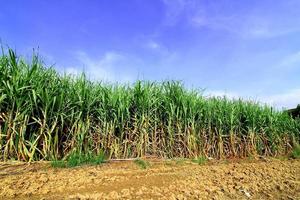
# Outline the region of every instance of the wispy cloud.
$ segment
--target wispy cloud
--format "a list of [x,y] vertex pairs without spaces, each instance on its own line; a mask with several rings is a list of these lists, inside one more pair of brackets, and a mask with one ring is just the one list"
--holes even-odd
[[272,38],[298,32],[300,32],[300,21],[296,20],[297,16],[284,15],[279,17],[273,15],[279,12],[286,13],[290,11],[295,11],[296,5],[287,3],[282,6],[278,5],[274,5],[274,12],[266,11],[262,1],[261,7],[257,6],[251,9],[251,5],[248,11],[240,11],[239,7],[235,7],[235,4],[231,2],[214,2],[204,3],[203,1],[191,0],[176,0],[172,1],[168,0],[163,0],[166,6],[166,17],[167,25],[175,25],[178,20],[185,20],[187,24],[189,24],[200,29],[203,28],[208,28],[217,31],[223,31],[248,39],[257,39]]
[[148,49],[154,53],[158,54],[157,55],[157,59],[161,59],[166,60],[167,58],[167,60],[174,57],[175,55],[175,51],[172,51],[164,45],[163,44],[152,39],[147,39],[149,40],[146,40],[144,47]]
[[107,81],[112,82],[130,82],[137,78],[138,74],[134,67],[136,64],[137,60],[133,59],[132,57],[128,57],[120,53],[112,51],[105,53],[102,57],[98,58],[93,58],[86,53],[87,52],[79,51],[75,53],[75,59],[79,62],[78,66],[74,67],[66,67],[65,72],[69,74],[77,75],[83,72],[87,74],[90,79],[95,80]]
[[275,19],[277,18],[272,15],[265,15],[264,16],[263,11],[261,11],[256,13],[256,12],[243,16],[244,20],[239,24],[241,25],[236,24],[240,29],[241,30],[236,32],[245,38],[263,38],[261,39],[268,38],[273,38],[282,36],[298,32],[300,31],[299,27],[300,23],[296,21],[295,23],[292,22],[288,23],[279,19]]
[[277,94],[268,96],[261,97],[261,101],[264,102],[279,108],[285,107],[283,108],[291,108],[296,107],[299,103],[300,105],[300,88],[296,88],[296,89],[289,90],[281,94]]
[[155,70],[166,68],[171,64],[173,65],[176,61],[178,58],[178,52],[174,49],[172,49],[165,44],[157,34],[154,34],[150,35],[142,35],[136,38],[136,43],[138,47],[145,51],[149,60],[145,60],[146,58],[145,57],[142,59],[143,56],[139,55],[140,56],[140,60],[143,60],[147,63],[143,66],[145,67],[154,69],[155,67]]
[[290,24],[286,25],[276,21],[271,17],[267,17],[257,13],[253,14],[252,13],[244,14],[237,13],[228,15],[220,14],[219,13],[212,15],[207,15],[211,12],[202,11],[197,13],[188,20],[192,25],[200,28],[204,27],[212,29],[218,31],[225,31],[236,35],[243,38],[254,39],[259,39],[272,38],[281,36],[293,33],[300,31],[300,28],[294,24]]
[[151,40],[147,42],[145,46],[150,49],[156,50],[161,48],[161,45],[156,42],[152,40]]
[[298,51],[296,52],[284,57],[279,64],[280,67],[287,68],[292,68],[300,65],[300,51]]
[[232,92],[221,90],[209,90],[211,91],[206,91],[205,94],[210,97],[214,97],[212,96],[219,97],[224,97],[224,96],[231,99],[237,99],[241,97],[237,92]]
[[225,96],[230,99],[237,99],[241,98],[246,100],[250,100],[270,105],[279,109],[286,108],[291,108],[296,107],[299,103],[300,105],[300,88],[295,88],[297,89],[288,90],[279,94],[263,95],[256,95],[246,96],[240,93],[236,92],[229,91],[217,90],[206,91],[206,95],[210,96],[214,96],[223,97]]
[[166,7],[166,16],[164,22],[165,25],[172,25],[176,24],[177,21],[180,16],[186,9],[191,2],[194,2],[190,0],[162,0]]

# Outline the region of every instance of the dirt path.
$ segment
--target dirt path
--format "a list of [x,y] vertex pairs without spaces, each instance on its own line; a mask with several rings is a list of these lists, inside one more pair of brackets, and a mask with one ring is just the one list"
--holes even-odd
[[186,161],[150,161],[151,165],[148,169],[140,169],[137,165],[132,162],[117,162],[109,163],[99,166],[86,166],[69,169],[54,169],[50,167],[49,163],[35,163],[30,165],[24,164],[14,164],[0,163],[0,199],[300,199],[300,160],[288,160],[282,161],[273,159],[271,160],[211,162],[204,165],[200,165]]

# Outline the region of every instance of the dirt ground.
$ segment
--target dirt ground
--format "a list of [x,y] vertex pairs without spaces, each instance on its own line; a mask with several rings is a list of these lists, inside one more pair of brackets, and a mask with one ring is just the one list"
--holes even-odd
[[138,165],[131,161],[111,162],[98,166],[84,166],[60,169],[51,167],[49,163],[42,162],[32,163],[30,165],[22,163],[0,163],[0,199],[300,199],[300,160],[262,159],[264,160],[245,160],[211,161],[203,165],[199,165],[190,161],[176,160],[165,161],[157,160],[149,160],[151,166],[146,169],[141,169]]

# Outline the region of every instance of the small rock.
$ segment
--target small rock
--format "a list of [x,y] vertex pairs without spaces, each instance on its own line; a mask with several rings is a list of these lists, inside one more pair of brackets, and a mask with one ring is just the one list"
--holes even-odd
[[244,189],[239,190],[244,193],[246,197],[247,196],[249,199],[251,196],[251,194],[247,191]]

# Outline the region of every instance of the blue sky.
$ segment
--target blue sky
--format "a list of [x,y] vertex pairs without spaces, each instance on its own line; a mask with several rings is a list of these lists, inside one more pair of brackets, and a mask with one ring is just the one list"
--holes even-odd
[[183,81],[187,87],[206,88],[206,95],[226,95],[230,97],[242,97],[268,103],[277,107],[293,107],[300,103],[300,0],[245,0],[241,1],[233,0],[132,0],[125,1],[109,0],[73,1],[69,0],[51,1],[31,0],[25,1],[8,1],[0,0],[0,36],[2,43],[16,49],[19,54],[30,56],[33,48],[37,48],[47,64],[52,65],[61,72],[77,74],[84,70],[92,79],[116,82],[132,82],[137,79],[158,80],[174,79]]

